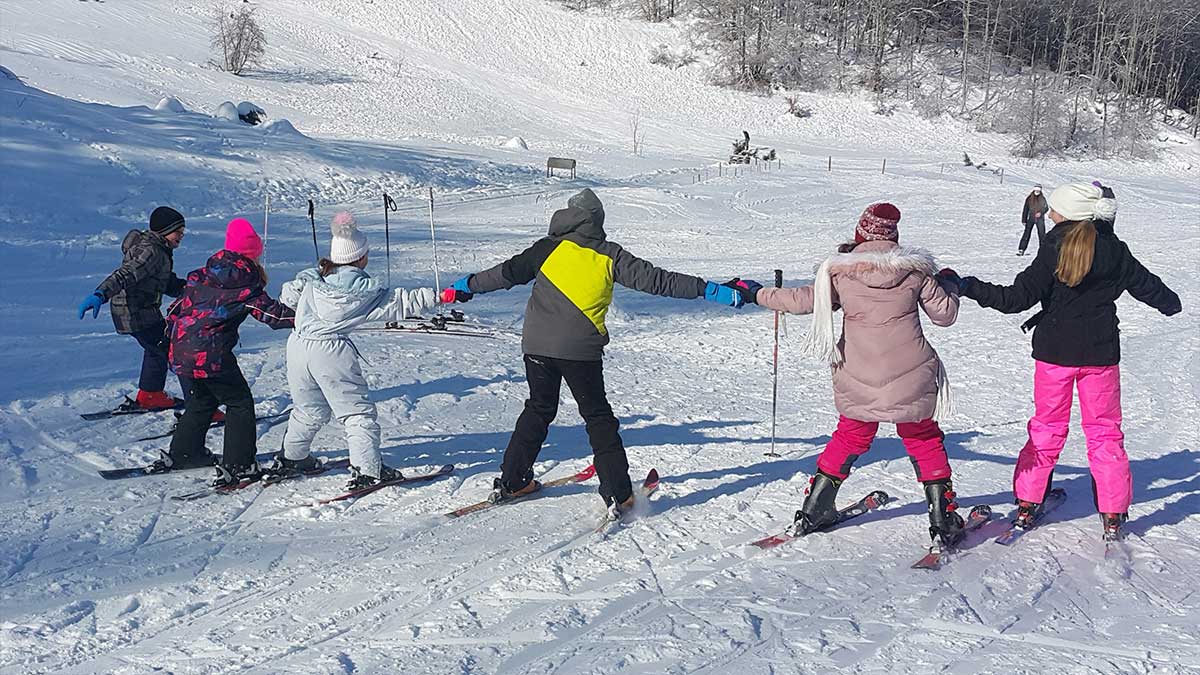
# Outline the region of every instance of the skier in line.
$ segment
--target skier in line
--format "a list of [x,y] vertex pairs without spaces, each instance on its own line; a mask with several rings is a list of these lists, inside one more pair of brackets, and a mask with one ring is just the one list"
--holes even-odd
[[1031,528],[1050,488],[1052,474],[1068,434],[1074,387],[1078,389],[1083,431],[1086,437],[1094,497],[1107,540],[1118,540],[1132,500],[1131,474],[1121,426],[1119,322],[1114,301],[1125,292],[1169,317],[1181,311],[1180,297],[1138,261],[1113,231],[1117,206],[1108,189],[1081,183],[1059,186],[1049,197],[1049,216],[1054,225],[1032,263],[1008,286],[994,285],[969,276],[960,279],[952,269],[943,273],[958,284],[963,295],[1005,313],[1019,313],[1041,302],[1042,309],[1021,326],[1023,331],[1033,327],[1032,350],[1034,361],[1034,414],[1028,423],[1028,440],[1018,457],[1014,478],[1014,492],[1018,507],[1014,525]]
[[375,404],[370,400],[368,385],[360,366],[358,352],[348,333],[366,323],[376,321],[396,321],[421,314],[437,305],[437,294],[433,288],[388,289],[364,271],[368,261],[368,242],[348,211],[334,215],[329,256],[320,260],[317,267],[301,271],[294,280],[284,284],[280,302],[295,308],[295,327],[287,344],[287,373],[293,408],[281,449],[271,471],[285,473],[315,469],[317,461],[309,452],[314,437],[332,413],[344,427],[350,455],[352,478],[347,487],[355,489],[403,477],[400,471],[382,464],[380,453],[380,432]]
[[[799,314],[815,314],[805,350],[827,361],[832,367],[834,402],[840,415],[838,425],[821,456],[802,507],[795,515],[794,532],[805,535],[837,522],[836,494],[857,459],[869,449],[881,422],[894,423],[913,464],[929,505],[930,536],[935,543],[950,547],[962,540],[964,523],[958,513],[943,433],[936,420],[949,411],[950,391],[943,364],[924,336],[917,308],[922,309],[936,326],[951,326],[957,318],[959,303],[956,287],[937,279],[934,259],[923,250],[898,245],[900,211],[888,202],[869,205],[857,223],[853,243],[844,244],[817,269],[815,285],[790,288],[763,288],[753,285],[745,290],[746,299],[773,310]],[[842,339],[834,343],[834,311],[843,311]]]
[[173,436],[169,451],[162,461],[170,468],[194,467],[213,464],[213,457],[205,447],[205,438],[212,412],[222,403],[226,408],[224,451],[213,486],[227,485],[258,475],[254,399],[233,352],[241,323],[250,316],[274,329],[293,327],[293,310],[266,295],[267,276],[259,262],[264,244],[246,219],[236,218],[228,223],[224,248],[209,258],[205,267],[189,272],[186,287],[167,315],[170,326],[170,361],[189,393],[186,408]]
[[117,332],[134,338],[144,350],[136,397],[118,409],[168,410],[182,403],[165,393],[169,342],[161,306],[162,295],[177,297],[186,283],[173,273],[173,249],[179,247],[185,235],[185,219],[177,210],[160,205],[150,214],[148,231],[131,229],[122,242],[123,262],[79,305],[78,313],[81,320],[89,310],[96,319],[103,304],[111,302],[112,321]]
[[505,451],[501,477],[494,480],[494,500],[530,495],[541,487],[531,470],[558,410],[561,383],[565,379],[585,421],[600,484],[599,491],[614,520],[635,505],[625,449],[618,431],[619,425],[607,399],[603,375],[603,348],[610,340],[605,318],[611,303],[614,283],[650,294],[684,299],[701,298],[732,307],[742,307],[742,296],[731,287],[655,267],[608,240],[604,228],[605,212],[600,199],[588,188],[569,198],[567,207],[552,214],[548,235],[512,258],[489,269],[461,278],[443,292],[443,301],[466,302],[476,295],[534,282],[527,308],[522,345],[530,394]]
[[1023,233],[1018,246],[1018,256],[1024,256],[1031,237],[1032,230],[1036,226],[1038,234],[1038,243],[1039,249],[1044,243],[1046,233],[1045,226],[1045,216],[1048,208],[1047,199],[1043,196],[1041,184],[1035,184],[1031,192],[1025,199],[1022,213]]

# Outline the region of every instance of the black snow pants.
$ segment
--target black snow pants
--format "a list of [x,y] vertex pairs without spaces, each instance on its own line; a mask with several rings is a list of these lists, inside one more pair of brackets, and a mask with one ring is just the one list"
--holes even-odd
[[179,461],[189,457],[194,458],[204,454],[206,434],[213,414],[221,404],[225,405],[224,443],[222,465],[228,468],[248,466],[255,461],[257,436],[253,396],[247,382],[234,360],[231,367],[219,375],[202,378],[180,377],[188,393],[186,406],[172,439],[169,452],[174,460]]
[[533,478],[532,467],[547,436],[549,427],[557,415],[561,384],[564,379],[579,407],[594,455],[594,465],[600,482],[599,491],[606,503],[623,502],[633,495],[626,453],[618,431],[619,424],[606,397],[602,361],[576,361],[526,354],[524,360],[530,394],[512,435],[503,459],[501,480],[509,490],[519,490]]

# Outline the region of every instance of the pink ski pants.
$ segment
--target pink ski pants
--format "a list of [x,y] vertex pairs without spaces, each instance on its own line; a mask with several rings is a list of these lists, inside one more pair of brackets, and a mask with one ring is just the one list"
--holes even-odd
[[1043,501],[1052,474],[1068,435],[1074,386],[1078,388],[1081,415],[1098,511],[1102,513],[1126,513],[1133,498],[1130,466],[1123,442],[1119,366],[1067,367],[1037,361],[1034,376],[1035,413],[1028,423],[1029,440],[1019,454],[1014,477],[1014,491],[1017,499],[1037,503]]
[[[929,481],[950,478],[951,472],[943,442],[944,436],[936,421],[929,419],[920,422],[910,423],[897,423],[896,428],[916,470],[918,481]],[[830,441],[818,459],[818,468],[822,472],[840,479],[845,479],[857,458],[867,452],[878,431],[879,423],[861,421],[841,416]]]

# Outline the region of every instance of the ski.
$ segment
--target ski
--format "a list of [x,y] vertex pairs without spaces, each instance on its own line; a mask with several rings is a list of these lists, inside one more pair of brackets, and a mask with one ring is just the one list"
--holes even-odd
[[[940,544],[935,543],[929,547],[929,552],[916,562],[911,565],[912,569],[938,570],[951,559],[952,554],[958,551],[960,547],[943,548]],[[972,508],[964,524],[964,538],[968,534],[976,530],[992,520],[992,511],[990,506],[982,504]]]
[[[660,478],[656,469],[652,468],[647,475],[639,487],[638,492],[638,498],[644,500],[648,499],[658,488],[660,484]],[[619,518],[613,519],[610,512],[606,511],[604,519],[595,530],[597,534],[603,533],[612,526],[629,524],[638,516],[634,513],[622,514]]]
[[162,412],[170,410],[179,410],[184,408],[184,399],[174,398],[175,404],[173,408],[160,408],[150,409],[138,407],[136,401],[126,396],[125,401],[116,407],[110,410],[81,414],[80,417],[85,420],[92,421],[102,420],[117,416]]
[[451,464],[447,464],[432,472],[424,474],[407,475],[396,480],[379,482],[369,487],[352,490],[337,496],[318,500],[317,504],[323,505],[338,501],[357,499],[384,488],[396,485],[433,480],[448,475],[454,471],[455,467]]
[[318,466],[306,471],[298,471],[276,474],[269,471],[263,471],[253,477],[248,477],[235,484],[220,486],[208,486],[192,492],[171,496],[173,501],[193,501],[217,494],[230,494],[246,488],[256,484],[266,487],[284,481],[303,477],[319,475],[331,470],[349,467],[349,458],[343,458],[326,462],[322,461]]
[[596,475],[595,466],[590,463],[585,469],[575,474],[543,483],[541,490],[528,495],[494,501],[490,499],[455,510],[445,514],[451,518],[460,517],[497,506],[525,501],[542,496],[546,488],[552,488],[586,481]]
[[[155,463],[147,465],[104,470],[98,470],[99,475],[106,480],[115,480],[154,475],[160,475],[185,471],[191,471],[199,469],[210,469],[222,460],[220,455],[214,455],[213,464],[207,464],[202,466],[183,468],[161,468]],[[257,455],[256,459],[260,464],[272,461],[273,454]]]
[[[257,417],[255,419],[256,424],[262,422],[268,422],[268,428],[275,426],[284,421],[290,416],[291,407],[281,412]],[[133,442],[143,442],[167,438],[173,436],[177,428],[178,418],[169,431],[162,433],[138,438]],[[209,430],[220,428],[225,425],[225,420],[217,422],[210,423]]]
[[435,335],[446,335],[476,337],[491,339],[496,339],[497,335],[489,330],[474,330],[462,328],[452,328],[444,325],[440,327],[435,323],[424,322],[408,325],[396,322],[387,322],[382,330],[393,332],[402,332]]
[[[891,501],[891,497],[882,491],[874,491],[853,504],[839,510],[837,521],[817,531],[822,532],[834,529],[855,518],[877,509]],[[806,535],[793,533],[791,526],[783,532],[757,540],[750,544],[761,549],[770,549]]]
[[1014,543],[1032,529],[1040,525],[1046,515],[1065,502],[1067,493],[1061,488],[1054,488],[1048,494],[1046,500],[1036,512],[1033,523],[1033,527],[1026,529],[1012,525],[994,540],[997,544],[1008,546]]

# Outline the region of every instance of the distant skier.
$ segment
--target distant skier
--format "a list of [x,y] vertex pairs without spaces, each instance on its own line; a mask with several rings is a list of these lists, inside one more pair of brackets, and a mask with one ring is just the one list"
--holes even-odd
[[609,508],[609,518],[617,518],[634,506],[634,496],[625,449],[618,431],[619,424],[606,397],[603,374],[603,351],[610,338],[605,318],[611,304],[614,283],[650,294],[684,299],[703,298],[726,306],[741,307],[743,298],[734,289],[695,277],[658,268],[609,241],[603,228],[605,215],[601,200],[588,188],[569,198],[567,207],[552,214],[548,235],[514,257],[487,270],[461,278],[443,292],[443,301],[467,302],[475,295],[535,282],[526,311],[522,346],[530,394],[505,451],[501,477],[494,480],[494,498],[499,500],[531,494],[541,487],[531,471],[558,410],[560,387],[565,378],[585,421],[600,484],[599,493]]
[[180,245],[185,235],[185,219],[177,210],[161,205],[150,214],[148,231],[131,229],[122,242],[123,262],[79,305],[78,313],[81,320],[90,309],[95,319],[104,303],[111,302],[112,319],[117,332],[134,338],[144,350],[136,397],[122,405],[121,409],[167,410],[181,403],[164,392],[168,366],[168,341],[165,322],[161,309],[162,295],[177,297],[186,283],[173,273],[173,250]]
[[1035,184],[1031,192],[1025,199],[1022,213],[1023,233],[1018,246],[1018,256],[1024,255],[1030,240],[1033,227],[1037,228],[1039,249],[1044,242],[1046,232],[1045,227],[1045,217],[1048,207],[1047,202],[1042,193],[1042,188],[1041,184]]
[[396,321],[421,314],[437,305],[437,294],[433,288],[387,289],[364,270],[368,262],[368,242],[349,212],[339,212],[332,221],[332,238],[329,256],[320,260],[317,267],[301,271],[294,280],[284,284],[280,302],[295,308],[295,327],[287,344],[287,372],[293,407],[284,440],[271,471],[280,472],[303,471],[317,467],[317,461],[309,452],[314,437],[332,413],[343,426],[350,455],[352,478],[348,487],[355,489],[402,477],[401,472],[382,463],[380,452],[380,433],[375,404],[370,400],[368,384],[361,370],[358,350],[347,334],[367,322]]
[[224,248],[209,258],[205,267],[190,272],[184,290],[169,312],[171,363],[189,392],[186,408],[173,436],[169,451],[162,460],[170,469],[212,465],[214,458],[205,447],[205,438],[212,412],[221,404],[225,404],[227,417],[224,433],[224,451],[213,485],[227,485],[258,474],[254,399],[232,350],[239,340],[239,326],[249,316],[275,329],[292,327],[294,311],[265,294],[267,275],[259,263],[264,244],[247,220],[238,218],[228,223]]
[[969,276],[960,279],[952,269],[943,273],[957,282],[963,295],[1005,313],[1023,312],[1040,302],[1043,308],[1022,326],[1023,331],[1033,326],[1034,390],[1035,412],[1028,425],[1029,437],[1018,458],[1013,487],[1018,506],[1014,525],[1031,528],[1050,489],[1051,476],[1068,434],[1074,387],[1078,389],[1083,431],[1086,437],[1096,503],[1107,540],[1119,540],[1132,498],[1131,474],[1121,426],[1120,349],[1115,300],[1125,293],[1171,317],[1182,310],[1179,297],[1141,264],[1112,230],[1118,204],[1103,187],[1079,183],[1060,186],[1049,196],[1049,216],[1054,225],[1033,262],[1008,286],[993,285]]
[[[789,288],[748,288],[747,299],[774,310],[798,314],[814,314],[806,348],[831,364],[835,405],[840,415],[838,425],[822,454],[803,505],[795,515],[794,532],[805,535],[837,522],[836,495],[856,460],[869,450],[881,422],[894,423],[914,466],[929,505],[930,535],[935,543],[952,547],[962,539],[964,523],[959,515],[942,431],[936,420],[949,411],[950,391],[943,364],[923,335],[918,306],[939,327],[955,323],[959,305],[956,287],[938,280],[934,260],[926,251],[898,245],[900,211],[890,203],[875,203],[865,209],[855,229],[854,243],[846,244],[819,266],[814,285]],[[843,333],[835,344],[834,311],[843,310]]]

